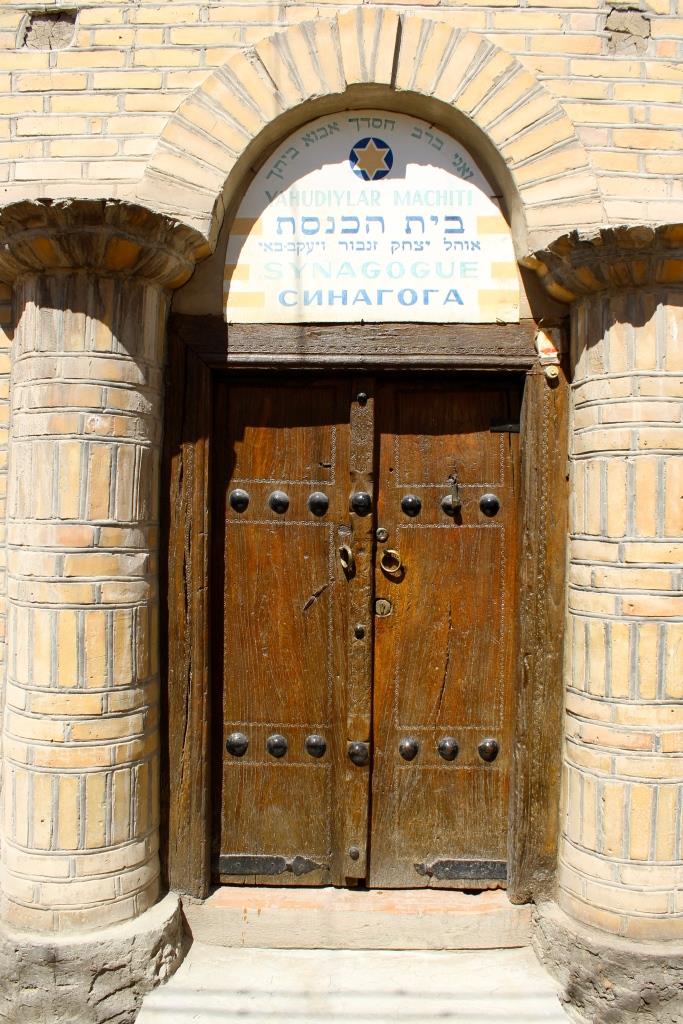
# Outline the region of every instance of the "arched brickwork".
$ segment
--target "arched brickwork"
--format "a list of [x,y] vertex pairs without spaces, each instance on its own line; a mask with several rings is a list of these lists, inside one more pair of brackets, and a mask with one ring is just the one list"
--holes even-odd
[[569,226],[594,227],[604,222],[597,182],[574,127],[560,104],[516,58],[480,36],[456,29],[435,20],[366,7],[301,24],[275,34],[235,55],[196,89],[169,120],[136,192],[136,200],[198,229],[214,246],[223,217],[254,164],[286,133],[327,110],[362,104],[406,109],[410,105],[424,117],[449,121],[488,163],[504,192],[519,258],[549,242]]

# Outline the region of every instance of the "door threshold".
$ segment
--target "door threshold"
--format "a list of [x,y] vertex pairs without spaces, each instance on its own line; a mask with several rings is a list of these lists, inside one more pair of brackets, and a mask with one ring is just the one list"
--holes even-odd
[[426,950],[490,949],[523,947],[530,945],[531,905],[512,905],[503,890],[484,891],[474,894],[450,890],[365,890],[225,886],[218,889],[202,903],[184,902],[184,912],[193,940],[204,943],[235,948]]

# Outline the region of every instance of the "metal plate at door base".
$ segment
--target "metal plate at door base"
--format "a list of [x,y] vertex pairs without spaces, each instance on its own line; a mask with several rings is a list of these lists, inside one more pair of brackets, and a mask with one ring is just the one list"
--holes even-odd
[[466,879],[471,880],[505,880],[507,876],[507,866],[505,861],[443,859],[415,864],[415,870],[419,875],[428,876],[440,881]]
[[275,875],[290,872],[296,876],[300,876],[326,866],[301,856],[296,856],[292,859],[281,856],[253,855],[220,855],[218,859],[218,870],[221,875]]

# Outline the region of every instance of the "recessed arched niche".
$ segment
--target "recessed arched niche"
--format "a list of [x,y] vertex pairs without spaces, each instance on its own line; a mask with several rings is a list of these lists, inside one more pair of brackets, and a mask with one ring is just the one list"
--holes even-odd
[[227,323],[373,322],[510,323],[519,322],[519,281],[510,229],[500,210],[500,197],[470,153],[457,141],[418,117],[376,110],[352,110],[314,120],[288,137],[263,164],[246,191],[229,231],[224,278],[224,310]]

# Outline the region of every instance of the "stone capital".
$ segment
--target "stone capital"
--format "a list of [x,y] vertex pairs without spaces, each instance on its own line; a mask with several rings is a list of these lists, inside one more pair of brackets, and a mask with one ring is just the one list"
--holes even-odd
[[601,229],[590,233],[574,231],[560,237],[545,248],[528,256],[520,262],[536,272],[549,294],[560,301],[571,302],[582,296],[610,290],[622,290],[640,287],[683,286],[683,223],[655,226],[623,226]]
[[196,262],[209,254],[209,247],[198,232],[168,217],[153,212],[141,206],[116,200],[38,200],[15,203],[0,209],[0,280],[11,282],[24,275],[82,271],[88,271],[96,275],[138,278],[159,284],[170,289],[178,288],[190,278]]

